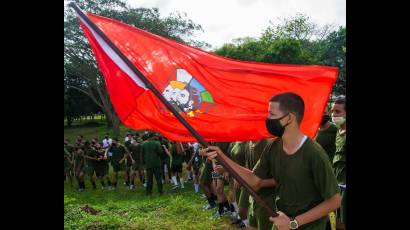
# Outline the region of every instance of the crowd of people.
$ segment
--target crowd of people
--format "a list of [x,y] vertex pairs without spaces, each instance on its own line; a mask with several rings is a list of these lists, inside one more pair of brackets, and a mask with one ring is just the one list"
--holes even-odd
[[[104,190],[115,190],[118,186],[118,178],[120,171],[124,176],[125,186],[130,190],[136,189],[137,180],[147,195],[152,194],[154,176],[159,194],[164,194],[163,183],[170,183],[173,190],[186,188],[186,181],[192,182],[194,192],[201,193],[206,200],[203,210],[216,209],[213,218],[217,219],[227,215],[232,219],[232,223],[241,228],[252,229],[281,229],[283,219],[290,223],[288,229],[323,229],[317,226],[326,225],[326,229],[344,229],[346,220],[345,198],[346,194],[345,161],[346,149],[346,102],[343,96],[338,98],[324,114],[317,136],[312,140],[298,131],[303,115],[304,107],[298,105],[300,98],[293,95],[278,96],[271,99],[269,117],[266,122],[268,130],[277,137],[245,142],[220,142],[210,143],[211,147],[203,148],[199,143],[184,143],[171,141],[157,133],[147,132],[140,134],[136,132],[128,132],[122,144],[117,138],[111,139],[107,134],[101,142],[94,138],[89,141],[79,135],[73,144],[65,137],[64,142],[64,180],[68,179],[72,184],[75,177],[80,192],[85,189],[85,175],[89,179],[93,189],[97,189],[97,179]],[[257,193],[272,209],[281,213],[279,217],[271,218],[263,207],[256,203],[252,197],[214,158],[222,153],[230,164],[241,166],[238,173],[257,189]],[[111,178],[108,173],[110,164],[112,169]],[[341,204],[337,205],[339,194]],[[321,218],[312,217],[316,215]],[[336,212],[331,211],[337,208]]]

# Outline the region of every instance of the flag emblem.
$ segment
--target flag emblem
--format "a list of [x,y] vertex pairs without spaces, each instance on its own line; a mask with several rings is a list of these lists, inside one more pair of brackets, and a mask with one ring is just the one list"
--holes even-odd
[[162,93],[165,98],[169,102],[180,112],[185,112],[188,116],[193,117],[197,114],[205,113],[209,108],[216,105],[214,102],[213,98],[209,91],[208,92],[197,79],[184,69],[178,67],[175,72],[175,79],[169,81]]

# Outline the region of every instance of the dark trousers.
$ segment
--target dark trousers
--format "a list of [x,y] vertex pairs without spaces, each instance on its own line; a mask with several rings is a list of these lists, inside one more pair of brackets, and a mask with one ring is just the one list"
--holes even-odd
[[147,175],[147,183],[146,192],[147,194],[151,194],[152,193],[153,181],[153,177],[154,175],[157,183],[158,191],[161,194],[163,192],[163,188],[161,176],[161,169],[160,167],[156,167],[154,168],[148,168],[146,169]]

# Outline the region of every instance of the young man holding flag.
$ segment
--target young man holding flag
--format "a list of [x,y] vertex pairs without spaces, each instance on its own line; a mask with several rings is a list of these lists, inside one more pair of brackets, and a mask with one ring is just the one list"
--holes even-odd
[[[269,102],[269,113],[266,122],[266,129],[273,135],[279,138],[273,142],[268,154],[264,154],[252,171],[238,165],[224,155],[217,146],[209,146],[206,155],[210,160],[219,155],[257,191],[261,189],[261,185],[268,186],[275,186],[277,197],[278,216],[269,218],[279,230],[288,229],[326,229],[327,214],[339,207],[341,200],[337,181],[327,155],[321,146],[300,131],[300,124],[304,115],[304,101],[299,95],[292,93],[282,93],[272,97]],[[268,177],[272,179],[260,179]]]
[[[276,143],[276,148],[259,161],[264,164],[258,164],[262,172],[257,171],[256,176],[251,171],[237,165],[223,154],[219,156],[234,168],[233,173],[241,172],[241,182],[258,190],[261,186],[276,185],[280,199],[277,206],[285,212],[275,218],[275,224],[281,229],[288,227],[295,229],[299,225],[321,226],[320,218],[331,210],[340,205],[340,198],[337,191],[332,190],[333,181],[326,165],[322,161],[323,149],[316,146],[302,134],[301,130],[308,135],[316,134],[319,111],[325,100],[324,95],[328,95],[337,77],[337,68],[320,66],[273,65],[260,63],[241,62],[220,57],[172,41],[123,24],[117,21],[90,14],[85,15],[72,4],[80,16],[82,26],[94,52],[98,63],[104,75],[111,100],[120,119],[128,126],[140,129],[152,129],[164,133],[168,137],[182,141],[192,141],[192,134],[198,139],[226,140],[266,138],[267,131],[260,121],[265,110],[264,105],[272,92],[279,92],[284,89],[292,89],[301,95],[281,94],[272,99],[267,127],[270,133],[281,138]],[[278,164],[275,158],[296,154],[304,151],[285,163],[292,165],[310,165],[312,173],[307,173],[307,167],[289,167],[295,170],[290,174],[283,170],[279,170],[283,164]],[[177,101],[189,117],[185,120],[171,104],[176,102],[169,93],[178,90],[181,94]],[[214,158],[221,150],[215,147],[209,147],[208,158]],[[299,129],[304,113],[304,104],[302,96],[309,105],[306,110],[305,121]],[[292,188],[286,182],[300,177],[303,178]],[[313,164],[300,164],[300,155],[308,155],[301,160],[312,160]],[[202,138],[186,121],[193,120]],[[304,192],[302,197],[294,194],[295,190]],[[296,220],[290,220],[284,213],[295,216]],[[262,179],[265,172],[273,179]],[[291,201],[296,199],[301,202],[294,206]],[[138,44],[131,49],[126,44]],[[223,123],[223,128],[214,125]],[[158,53],[163,54],[158,59]],[[113,43],[120,44],[119,48]]]

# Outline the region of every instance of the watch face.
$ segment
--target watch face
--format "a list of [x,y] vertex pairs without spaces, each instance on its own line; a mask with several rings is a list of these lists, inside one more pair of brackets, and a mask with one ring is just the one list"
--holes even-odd
[[289,225],[290,229],[297,229],[298,227],[298,225],[296,221],[292,220],[291,222],[290,220],[290,227]]

